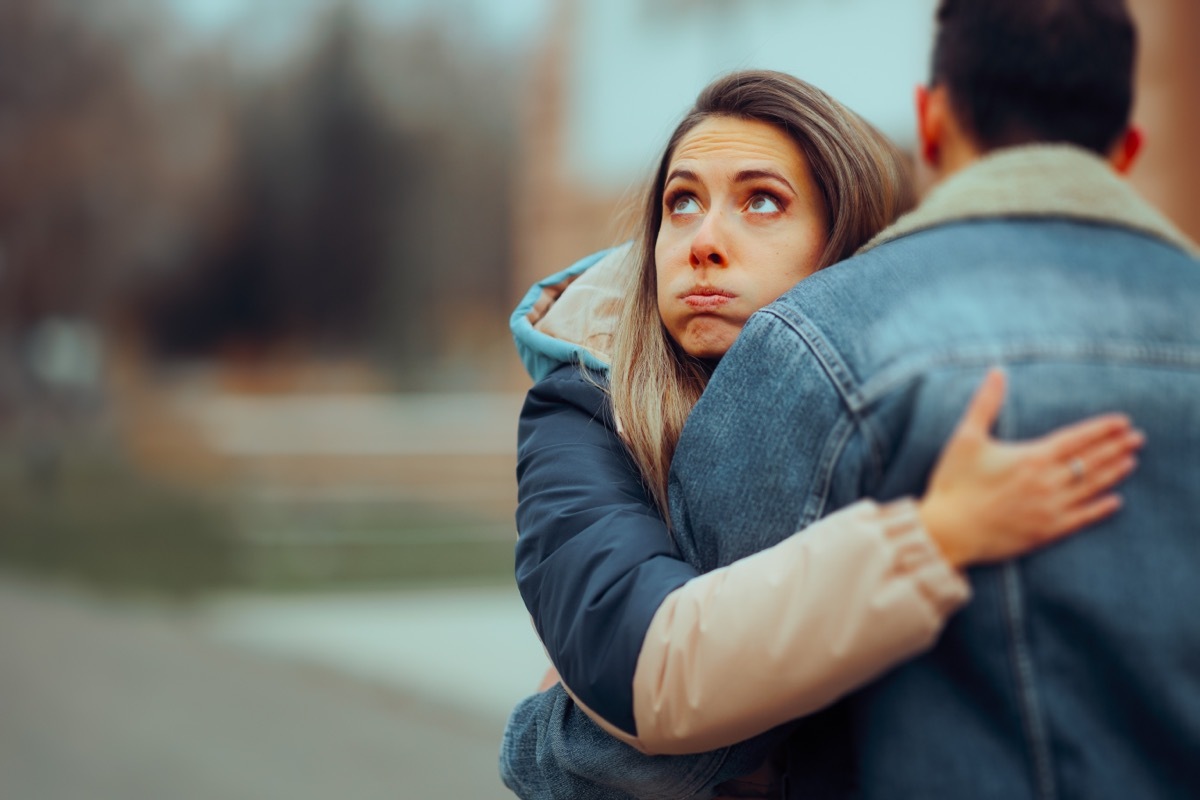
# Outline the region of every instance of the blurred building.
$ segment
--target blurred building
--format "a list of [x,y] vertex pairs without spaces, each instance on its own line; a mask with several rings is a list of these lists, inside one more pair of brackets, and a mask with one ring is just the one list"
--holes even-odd
[[1200,241],[1200,207],[1196,187],[1200,185],[1200,152],[1195,147],[1200,138],[1200,16],[1200,4],[1192,0],[1129,0],[1139,27],[1140,42],[1135,120],[1147,132],[1147,143],[1139,164],[1134,169],[1132,180],[1144,196],[1161,208],[1194,240]]

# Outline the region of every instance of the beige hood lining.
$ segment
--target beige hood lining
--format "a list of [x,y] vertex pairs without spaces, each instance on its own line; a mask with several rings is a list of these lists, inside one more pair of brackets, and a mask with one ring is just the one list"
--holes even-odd
[[636,263],[632,257],[632,243],[626,243],[614,249],[585,271],[558,284],[546,287],[527,317],[535,330],[568,343],[584,348],[603,363],[611,363],[611,348],[618,318],[629,291]]

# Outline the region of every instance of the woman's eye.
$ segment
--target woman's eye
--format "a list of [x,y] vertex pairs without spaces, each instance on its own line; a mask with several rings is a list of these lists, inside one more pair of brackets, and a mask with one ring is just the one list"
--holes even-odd
[[780,203],[770,195],[764,194],[757,194],[751,200],[748,206],[748,210],[753,213],[775,213],[782,210]]
[[700,209],[698,202],[694,196],[685,194],[679,196],[671,201],[670,209],[672,214],[689,214],[698,213]]

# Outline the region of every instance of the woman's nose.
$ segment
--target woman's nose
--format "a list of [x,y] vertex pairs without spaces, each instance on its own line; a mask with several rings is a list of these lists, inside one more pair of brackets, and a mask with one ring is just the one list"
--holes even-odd
[[690,252],[690,263],[693,268],[698,268],[702,266],[710,266],[723,267],[728,265],[728,260],[718,214],[710,212],[705,218],[693,239]]

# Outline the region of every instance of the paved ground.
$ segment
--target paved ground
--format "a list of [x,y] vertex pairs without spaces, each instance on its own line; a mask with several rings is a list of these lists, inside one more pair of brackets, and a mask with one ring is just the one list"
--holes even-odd
[[230,598],[185,612],[99,601],[87,595],[6,579],[0,581],[0,798],[7,800],[293,800],[511,797],[496,779],[496,748],[507,707],[539,678],[544,660],[513,590],[449,591],[290,599]]
[[231,595],[206,603],[199,621],[212,638],[250,650],[316,666],[407,693],[502,727],[513,704],[535,687],[549,663],[514,587],[468,588],[282,596]]

